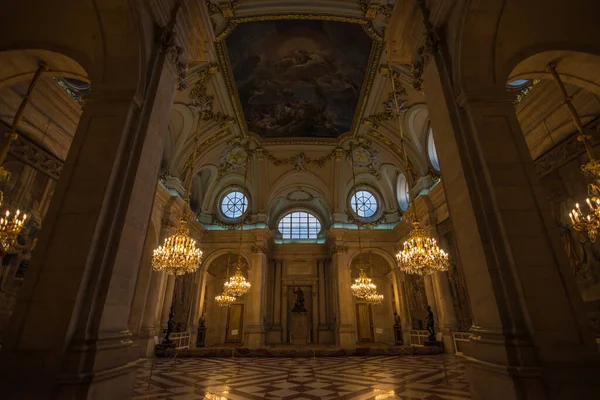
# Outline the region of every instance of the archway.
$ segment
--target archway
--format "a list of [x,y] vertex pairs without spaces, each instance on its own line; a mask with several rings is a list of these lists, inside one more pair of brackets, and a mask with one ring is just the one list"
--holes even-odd
[[[587,185],[594,179],[582,173],[581,166],[589,161],[584,145],[578,139],[579,134],[565,101],[570,101],[577,117],[581,122],[584,131],[592,137],[592,147],[597,147],[594,134],[600,130],[600,103],[597,96],[600,91],[600,56],[564,50],[543,52],[524,59],[514,68],[507,83],[507,90],[517,95],[514,107],[537,173],[541,181],[555,223],[559,228],[562,246],[568,259],[570,269],[569,274],[575,277],[578,292],[572,295],[580,295],[595,332],[596,337],[600,337],[600,263],[598,256],[600,248],[573,229],[568,213],[580,202],[585,209],[584,200],[588,196]],[[560,82],[556,81],[548,69],[550,64],[556,71]],[[558,84],[564,86],[568,99],[563,96]],[[515,82],[523,84],[514,88]]]
[[[203,269],[205,271],[199,298],[199,306],[200,314],[204,320],[206,328],[204,346],[215,346],[229,344],[238,345],[244,343],[244,317],[246,302],[246,295],[239,297],[229,306],[221,306],[216,302],[215,297],[223,293],[223,285],[229,276],[235,273],[235,265],[239,254],[235,251],[224,250],[212,255],[207,261]],[[243,265],[242,272],[247,278],[248,272],[249,260],[242,256],[241,261]]]

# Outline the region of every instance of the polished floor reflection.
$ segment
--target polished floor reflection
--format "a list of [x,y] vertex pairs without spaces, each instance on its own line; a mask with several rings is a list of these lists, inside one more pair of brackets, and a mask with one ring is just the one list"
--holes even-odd
[[165,359],[149,360],[139,370],[134,391],[134,399],[171,399],[175,400],[202,399],[368,399],[438,400],[471,399],[463,364],[455,357],[438,355],[432,356],[358,357],[340,358],[227,358]]

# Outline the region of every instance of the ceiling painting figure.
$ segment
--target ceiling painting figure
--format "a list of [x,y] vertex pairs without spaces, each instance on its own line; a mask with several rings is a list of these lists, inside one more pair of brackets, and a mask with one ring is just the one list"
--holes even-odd
[[334,138],[351,130],[371,52],[372,41],[359,24],[329,21],[302,20],[256,21],[241,24],[225,39],[233,76],[248,130],[264,138]]

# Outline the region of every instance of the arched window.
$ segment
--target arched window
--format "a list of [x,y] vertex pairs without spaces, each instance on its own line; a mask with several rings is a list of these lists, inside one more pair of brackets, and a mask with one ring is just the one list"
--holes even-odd
[[523,88],[523,87],[528,85],[531,81],[528,79],[519,79],[509,82],[507,85],[509,89],[518,89]]
[[369,218],[373,216],[377,211],[378,207],[378,203],[375,195],[370,192],[366,190],[360,190],[353,194],[351,201],[351,207],[354,212],[358,217],[363,218]]
[[321,223],[314,215],[308,212],[300,211],[295,211],[290,213],[289,213],[282,217],[278,225],[279,232],[281,233],[283,239],[316,239],[321,230]]
[[397,185],[397,197],[400,209],[404,211],[409,207],[409,203],[410,199],[409,194],[409,187],[408,182],[406,176],[401,172],[398,176]]
[[434,169],[439,172],[440,171],[440,167],[437,152],[432,129],[429,130],[428,141],[428,153],[431,164]]
[[221,210],[224,216],[231,219],[237,219],[241,217],[246,211],[248,207],[248,200],[244,193],[237,190],[235,190],[226,194],[223,198],[221,202]]

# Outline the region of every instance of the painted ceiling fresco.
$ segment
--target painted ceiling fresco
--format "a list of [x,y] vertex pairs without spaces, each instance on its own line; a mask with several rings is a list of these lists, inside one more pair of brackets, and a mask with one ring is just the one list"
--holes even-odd
[[358,24],[328,21],[302,20],[281,20],[242,23],[225,39],[234,78],[248,130],[265,138],[334,138],[350,130],[359,99],[372,45],[372,41]]

